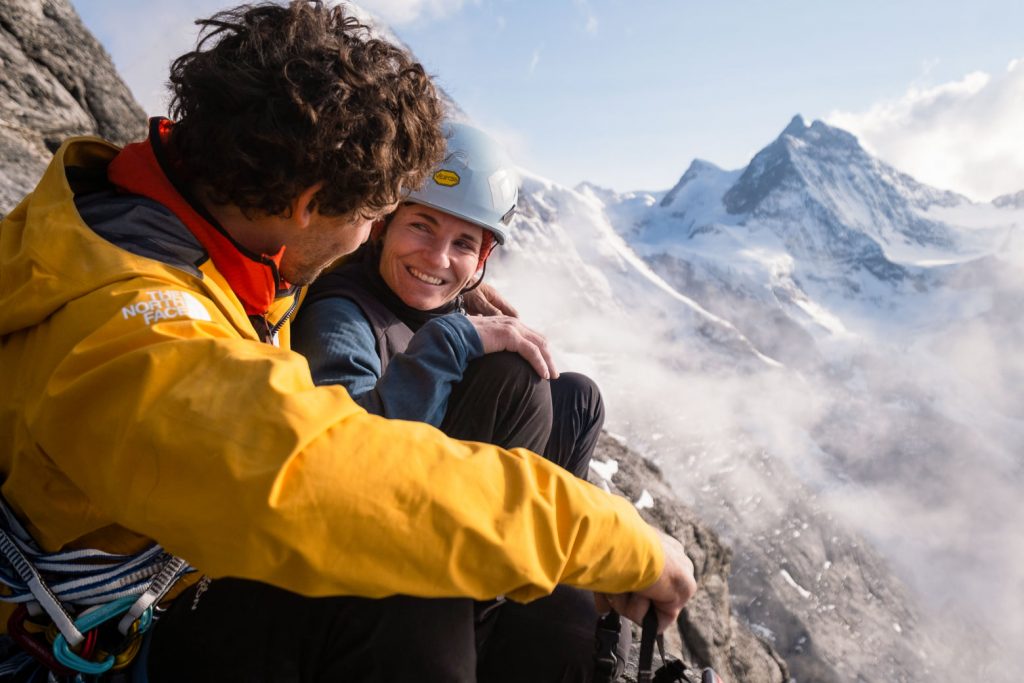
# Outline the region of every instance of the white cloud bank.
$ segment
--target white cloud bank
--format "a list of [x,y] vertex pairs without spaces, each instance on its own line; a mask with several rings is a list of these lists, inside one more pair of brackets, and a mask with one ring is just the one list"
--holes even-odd
[[867,149],[899,169],[928,184],[960,192],[978,200],[990,200],[996,196],[1024,190],[1024,58],[1010,61],[1004,73],[993,75],[982,72],[970,73],[960,80],[928,88],[913,86],[900,98],[878,103],[862,113],[834,111],[827,118],[829,123],[850,131],[858,136]]

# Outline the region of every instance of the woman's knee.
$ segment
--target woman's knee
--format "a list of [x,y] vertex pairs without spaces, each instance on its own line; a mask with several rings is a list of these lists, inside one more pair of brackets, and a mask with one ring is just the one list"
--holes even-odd
[[543,380],[533,369],[531,365],[519,353],[505,352],[488,353],[470,362],[467,368],[466,375],[474,374],[486,377],[493,380],[522,386],[542,384]]
[[464,380],[486,385],[499,400],[510,401],[530,412],[551,412],[552,397],[549,382],[540,377],[520,354],[510,352],[499,352],[486,355],[471,362],[468,366]]
[[456,438],[483,441],[507,448],[522,447],[537,451],[543,450],[552,431],[553,417],[552,401],[549,383],[536,375],[529,364],[517,354],[504,352],[486,355],[470,363],[461,381],[453,388],[446,414],[441,426],[442,430]]
[[560,373],[558,378],[552,381],[551,390],[557,418],[562,411],[569,410],[587,418],[585,421],[595,423],[599,426],[604,422],[605,409],[602,396],[599,388],[593,380],[585,375],[573,372]]

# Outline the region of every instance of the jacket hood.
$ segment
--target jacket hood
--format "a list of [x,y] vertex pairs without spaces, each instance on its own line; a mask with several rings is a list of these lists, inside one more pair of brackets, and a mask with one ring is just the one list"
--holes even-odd
[[111,162],[108,172],[110,181],[120,190],[153,199],[173,212],[204,246],[218,271],[224,274],[248,315],[261,315],[266,313],[277,297],[291,295],[295,289],[281,278],[278,270],[285,247],[272,254],[256,254],[235,241],[200,204],[191,197],[188,188],[181,181],[184,172],[171,157],[168,144],[175,123],[165,118],[153,118],[150,122],[150,132],[148,140],[130,144]]
[[[36,188],[0,224],[0,336],[39,324],[69,301],[107,284],[149,273],[156,275],[166,274],[166,269],[156,262],[149,264],[109,245],[83,222],[74,204],[74,193],[68,179],[68,170],[102,170],[119,152],[118,148],[98,138],[85,137],[68,139],[57,151]],[[91,254],[88,261],[79,257],[85,253]]]
[[112,184],[122,191],[151,198],[172,211],[202,244],[219,272],[223,274],[248,315],[264,315],[278,298],[294,294],[294,288],[280,278],[277,268],[284,250],[272,255],[255,255],[244,250],[178,191],[159,157],[172,123],[163,119],[153,119],[150,139],[121,149],[95,137],[70,138],[58,149],[36,188],[0,224],[0,336],[39,324],[69,301],[110,283],[146,275],[168,278],[168,268],[162,263],[137,257],[108,243],[84,222],[75,204],[75,192],[89,192]]

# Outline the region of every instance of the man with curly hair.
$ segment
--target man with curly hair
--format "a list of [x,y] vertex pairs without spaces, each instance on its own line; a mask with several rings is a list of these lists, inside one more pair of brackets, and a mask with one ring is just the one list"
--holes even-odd
[[0,461],[3,498],[44,552],[93,548],[130,555],[157,543],[195,566],[207,579],[181,581],[143,647],[151,681],[477,680],[474,601],[504,596],[527,603],[563,583],[609,594],[620,611],[638,620],[652,604],[665,627],[695,591],[692,566],[678,543],[654,532],[629,504],[581,481],[533,453],[451,440],[427,425],[386,420],[366,413],[339,386],[314,386],[305,359],[289,350],[288,324],[305,286],[326,266],[364,241],[371,222],[421,182],[443,153],[442,106],[424,70],[403,51],[368,34],[343,8],[300,0],[287,5],[246,5],[206,19],[198,48],[173,62],[173,120],[154,119],[148,139],[120,149],[91,137],[64,142],[35,190],[0,225]]

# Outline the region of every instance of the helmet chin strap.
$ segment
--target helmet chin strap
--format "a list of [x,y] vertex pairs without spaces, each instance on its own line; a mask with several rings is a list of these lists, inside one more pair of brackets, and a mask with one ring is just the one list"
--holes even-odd
[[475,289],[481,285],[482,283],[486,272],[487,262],[485,261],[476,278],[475,282],[471,285],[465,288],[460,292],[460,296]]

